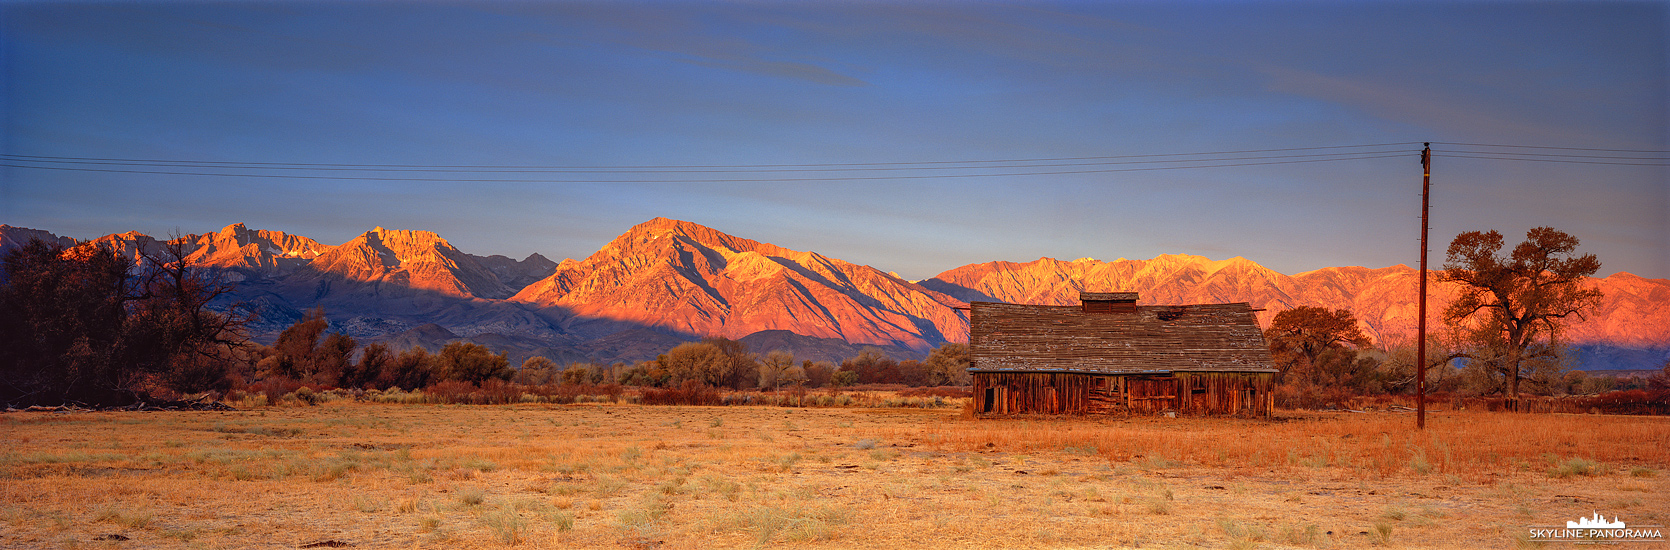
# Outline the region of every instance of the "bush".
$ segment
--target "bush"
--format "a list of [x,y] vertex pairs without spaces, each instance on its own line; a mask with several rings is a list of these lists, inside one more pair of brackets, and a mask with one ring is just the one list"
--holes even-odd
[[304,386],[302,386],[294,392],[295,397],[302,402],[310,406],[318,404],[319,400],[311,388]]
[[508,356],[501,354],[494,354],[485,346],[467,342],[452,342],[442,348],[435,368],[440,378],[475,384],[494,378],[501,380],[510,380],[516,373],[509,366]]
[[468,403],[469,395],[479,389],[473,384],[456,380],[447,379],[439,381],[424,388],[423,392],[428,400],[435,403]]
[[1591,476],[1596,474],[1599,469],[1598,465],[1592,461],[1580,458],[1571,458],[1566,461],[1549,470],[1548,475],[1555,478],[1566,478],[1579,475],[1584,476]]
[[261,381],[258,385],[252,387],[255,393],[264,395],[268,403],[276,404],[280,402],[284,396],[291,395],[304,386],[298,381],[292,379],[279,377],[272,377]]
[[686,380],[680,388],[658,389],[646,389],[642,392],[641,403],[648,405],[718,405],[722,403],[718,389],[698,382],[694,380]]

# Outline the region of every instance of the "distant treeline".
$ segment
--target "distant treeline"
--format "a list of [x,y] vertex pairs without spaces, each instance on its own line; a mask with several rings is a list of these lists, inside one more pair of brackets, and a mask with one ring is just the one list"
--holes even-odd
[[859,384],[899,384],[910,386],[967,385],[968,353],[965,344],[950,343],[933,350],[925,360],[895,360],[876,348],[868,348],[838,364],[822,361],[797,360],[791,352],[778,350],[755,354],[745,343],[720,337],[679,344],[653,360],[632,363],[597,364],[580,362],[560,365],[542,356],[533,356],[514,368],[506,356],[474,343],[453,342],[432,353],[421,346],[397,351],[380,342],[361,347],[352,336],[329,331],[323,309],[315,309],[281,333],[272,346],[253,345],[242,363],[229,370],[235,386],[256,387],[268,380],[287,380],[318,388],[417,390],[443,382],[482,383],[495,380],[530,386],[615,384],[651,388],[677,388],[690,384],[731,390],[838,387]]

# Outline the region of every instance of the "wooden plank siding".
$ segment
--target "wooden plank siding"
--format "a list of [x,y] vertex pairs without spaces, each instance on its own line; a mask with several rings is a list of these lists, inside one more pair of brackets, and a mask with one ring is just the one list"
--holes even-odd
[[[1090,413],[1093,408],[1102,409],[1102,404],[1092,405],[1092,387],[1106,383],[1100,376],[1074,373],[980,373],[973,377],[973,392],[976,397],[976,411],[997,415],[1018,414],[1081,415]],[[996,390],[987,393],[988,388]]]
[[1272,396],[1273,373],[1175,372],[1180,395],[1176,407],[1180,414],[1191,415],[1239,415],[1265,417],[1269,415]]
[[1147,415],[1170,411],[1189,416],[1219,416],[1226,415],[1268,417],[1270,410],[1272,373],[1181,372],[1164,375],[1126,375],[1089,373],[977,372],[971,377],[976,410],[979,416],[1001,416],[1027,414],[1050,415]]

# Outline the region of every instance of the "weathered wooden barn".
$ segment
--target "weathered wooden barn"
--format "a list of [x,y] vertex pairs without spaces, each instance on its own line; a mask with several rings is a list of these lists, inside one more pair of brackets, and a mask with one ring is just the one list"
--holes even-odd
[[1248,303],[1137,306],[1137,292],[1085,293],[1079,306],[1052,306],[975,302],[970,305],[970,367],[976,411],[979,416],[1030,414],[1064,415],[1151,414],[1172,411],[1181,415],[1233,415],[1267,417],[1271,411],[1273,378],[1276,372],[1253,310]]

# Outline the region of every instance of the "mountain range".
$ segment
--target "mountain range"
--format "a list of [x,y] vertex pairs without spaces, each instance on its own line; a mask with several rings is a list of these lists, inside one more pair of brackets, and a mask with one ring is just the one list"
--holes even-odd
[[[755,350],[786,349],[807,360],[839,360],[872,346],[898,358],[918,358],[945,342],[967,341],[967,301],[1071,305],[1081,291],[1137,291],[1143,304],[1250,302],[1266,324],[1279,311],[1307,305],[1351,310],[1367,334],[1378,341],[1409,340],[1416,324],[1416,271],[1408,267],[1331,267],[1288,276],[1241,257],[1217,261],[1191,255],[1162,255],[1148,260],[1040,259],[1025,263],[998,261],[965,265],[922,281],[909,281],[876,268],[734,236],[695,223],[659,218],[633,227],[585,259],[554,262],[536,253],[524,259],[467,254],[433,232],[375,229],[332,247],[302,236],[230,225],[215,233],[176,237],[193,260],[238,284],[232,299],[256,304],[262,316],[253,328],[257,340],[270,341],[311,307],[323,307],[334,328],[362,340],[436,349],[447,341],[467,340],[512,354],[513,361],[539,354],[557,361],[632,361],[650,358],[679,343],[713,335],[742,340]],[[1599,310],[1572,325],[1567,339],[1578,347],[1586,369],[1653,368],[1670,356],[1670,281],[1619,273],[1585,282],[1606,294]],[[40,230],[0,225],[0,252],[36,238],[69,246],[110,246],[137,260],[140,251],[158,251],[164,242],[136,232],[113,234],[82,243]],[[1428,316],[1431,324],[1456,289],[1434,283]]]

